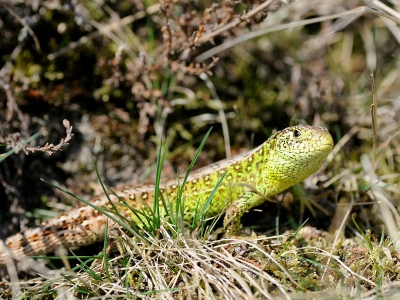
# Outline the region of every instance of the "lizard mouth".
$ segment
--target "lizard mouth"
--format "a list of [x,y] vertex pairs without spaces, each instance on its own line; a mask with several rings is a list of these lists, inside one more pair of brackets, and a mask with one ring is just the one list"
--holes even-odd
[[324,151],[329,150],[330,152],[333,148],[333,142],[327,143],[329,142],[325,143],[324,143],[320,145],[319,149],[320,151]]
[[323,148],[325,149],[326,148],[332,149],[333,148],[333,144],[323,144]]
[[318,145],[317,150],[323,152],[330,152],[333,148],[334,144],[332,138],[328,137],[326,137],[320,142],[322,143]]
[[321,142],[320,149],[323,150],[332,150],[332,149],[334,145],[334,143],[332,138],[328,133],[328,137],[327,135],[326,137],[322,139],[322,144]]

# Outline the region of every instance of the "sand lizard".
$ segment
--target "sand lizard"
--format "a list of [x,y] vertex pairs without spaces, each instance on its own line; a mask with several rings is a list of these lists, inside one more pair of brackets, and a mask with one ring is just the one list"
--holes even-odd
[[[192,219],[195,209],[203,206],[219,179],[225,174],[224,178],[212,200],[208,215],[213,216],[227,208],[225,212],[224,224],[225,234],[229,236],[240,234],[240,217],[252,207],[262,204],[267,197],[277,194],[307,178],[311,174],[317,171],[333,147],[333,140],[326,128],[320,127],[297,125],[279,131],[258,147],[252,150],[210,165],[193,172],[189,177],[183,191],[183,196],[185,207],[185,218],[188,222]],[[7,253],[17,260],[24,255],[37,255],[52,252],[61,247],[71,249],[95,243],[104,239],[104,234],[107,217],[88,205],[65,212],[57,217],[45,221],[39,226],[11,236],[4,241],[5,245],[10,249]],[[154,199],[154,185],[147,185],[119,191],[115,193],[133,207],[139,208],[146,204],[151,207]],[[176,199],[178,187],[178,180],[170,180],[160,186],[160,190],[167,199]],[[128,216],[132,216],[131,210],[122,205],[118,205],[119,201],[115,195],[110,195],[111,200],[115,203],[122,214]],[[109,201],[105,195],[100,197],[93,198],[91,202],[98,206],[109,206]],[[0,265],[5,263],[5,253],[0,253]]]

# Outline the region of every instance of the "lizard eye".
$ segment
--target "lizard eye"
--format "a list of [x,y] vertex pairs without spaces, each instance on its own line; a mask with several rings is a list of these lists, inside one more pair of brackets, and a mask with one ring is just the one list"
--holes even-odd
[[302,133],[298,130],[294,130],[293,133],[294,137],[296,137],[296,138],[300,136],[301,134]]

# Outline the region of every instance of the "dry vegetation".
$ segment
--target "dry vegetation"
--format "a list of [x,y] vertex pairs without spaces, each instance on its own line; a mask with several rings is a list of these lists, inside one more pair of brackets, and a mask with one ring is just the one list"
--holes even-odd
[[[175,232],[165,224],[156,235],[130,237],[119,233],[124,256],[115,255],[103,266],[99,260],[72,260],[72,266],[58,262],[53,268],[38,263],[33,270],[0,269],[0,298],[112,299],[117,298],[239,299],[374,298],[395,299],[400,287],[399,201],[400,145],[400,86],[399,82],[400,4],[397,0],[385,1],[283,0],[251,1],[229,0],[217,2],[207,1],[80,1],[6,0],[0,2],[0,53],[3,62],[0,67],[0,153],[10,153],[0,158],[0,239],[77,204],[74,200],[42,182],[43,178],[86,198],[101,192],[91,158],[95,160],[102,180],[110,187],[154,180],[157,147],[161,138],[169,144],[162,176],[172,177],[185,172],[204,134],[213,125],[213,131],[198,160],[199,167],[259,144],[275,130],[285,127],[295,119],[306,123],[328,126],[337,145],[320,172],[305,182],[308,196],[325,209],[305,212],[290,194],[281,195],[283,206],[263,205],[243,219],[245,234],[255,230],[259,238],[244,240],[221,240],[217,233],[203,237],[196,232]],[[96,255],[100,249],[95,247],[78,253]],[[307,217],[307,226],[298,228]],[[35,139],[28,139],[39,132]]]

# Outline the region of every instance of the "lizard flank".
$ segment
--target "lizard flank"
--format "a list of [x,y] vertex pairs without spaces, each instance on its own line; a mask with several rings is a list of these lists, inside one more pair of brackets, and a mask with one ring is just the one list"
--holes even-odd
[[[286,128],[276,133],[260,146],[252,150],[236,156],[210,165],[191,173],[183,191],[183,196],[186,221],[191,221],[196,209],[203,206],[220,178],[225,174],[224,178],[211,202],[208,215],[212,217],[225,210],[224,227],[226,236],[238,235],[240,231],[240,220],[243,214],[253,207],[261,204],[270,196],[277,194],[302,181],[319,169],[333,147],[333,139],[325,127],[299,125]],[[0,265],[5,264],[6,257],[10,255],[14,260],[18,260],[25,255],[38,255],[52,252],[61,247],[71,249],[95,243],[104,239],[104,233],[107,217],[90,206],[78,207],[56,217],[45,221],[39,226],[11,236],[2,241],[10,250],[5,253],[0,253]],[[130,206],[139,209],[145,205],[152,206],[153,201],[159,201],[162,206],[161,199],[154,199],[154,185],[145,185],[118,191],[117,195],[123,199]],[[160,189],[165,198],[174,201],[177,195],[178,185],[178,180],[171,180],[161,184]],[[115,204],[122,216],[136,220],[131,211],[126,206],[122,205],[116,195],[110,195],[111,199]],[[110,207],[109,201],[105,195],[93,198],[91,202],[100,207]],[[110,226],[116,226],[114,222],[109,222]]]

